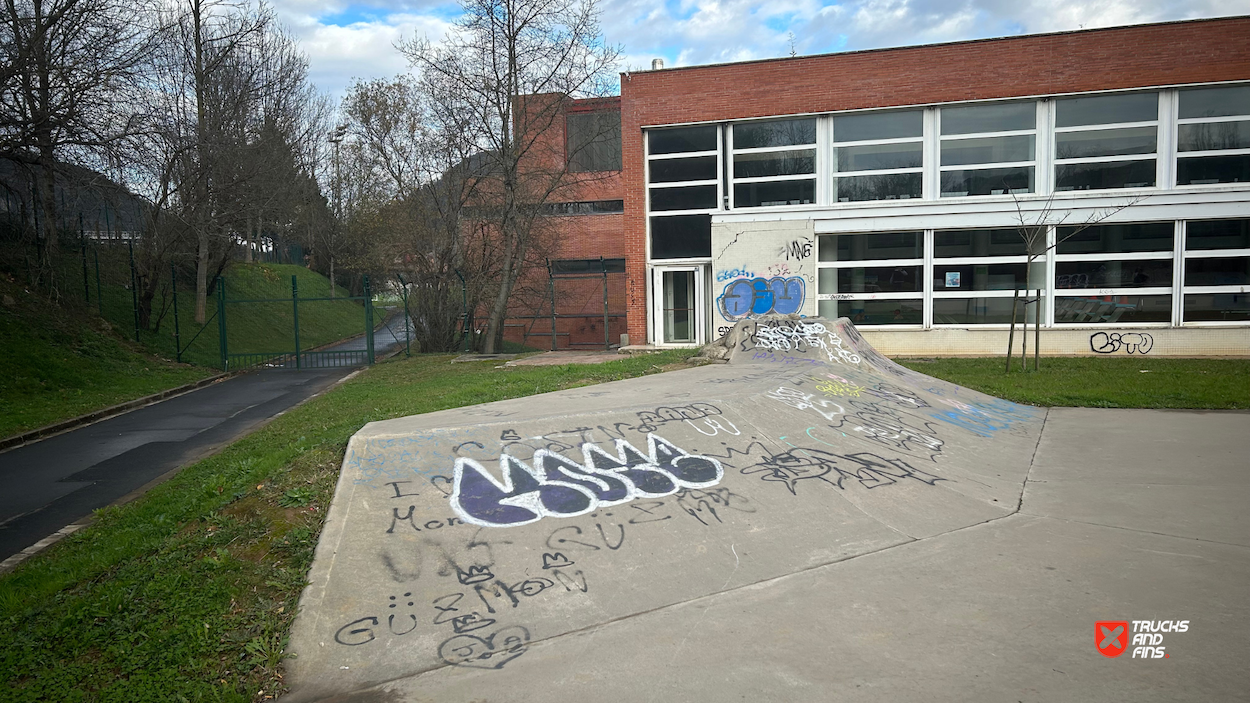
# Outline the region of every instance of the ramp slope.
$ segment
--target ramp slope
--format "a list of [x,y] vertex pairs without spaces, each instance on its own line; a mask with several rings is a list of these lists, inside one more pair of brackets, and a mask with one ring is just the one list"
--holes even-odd
[[739,323],[725,339],[727,363],[609,384],[370,424],[352,438],[292,636],[288,678],[294,701],[315,700],[446,667],[504,677],[536,642],[1006,516],[1015,511],[1041,429],[1042,412],[968,390],[900,367],[868,347],[848,320],[771,319]]

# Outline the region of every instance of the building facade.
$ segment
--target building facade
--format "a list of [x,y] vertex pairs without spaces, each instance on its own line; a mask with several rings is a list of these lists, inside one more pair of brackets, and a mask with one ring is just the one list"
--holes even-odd
[[[773,312],[851,318],[883,353],[1002,354],[1013,314],[1041,329],[1042,353],[1234,355],[1250,354],[1250,17],[1149,25],[621,74],[621,246],[612,250],[625,259],[627,328],[632,344],[697,345],[713,340],[739,320]],[[1025,288],[1036,303],[1017,306],[1012,297]]]

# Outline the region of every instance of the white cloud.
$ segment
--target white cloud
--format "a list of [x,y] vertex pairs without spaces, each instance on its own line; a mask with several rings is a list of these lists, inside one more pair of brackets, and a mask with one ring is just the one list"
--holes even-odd
[[[621,69],[649,69],[652,58],[662,57],[669,67],[787,56],[793,46],[799,54],[887,47],[1250,13],[1248,0],[840,0],[665,0],[601,0],[602,25],[607,41],[624,46]],[[273,4],[281,20],[293,31],[310,57],[312,76],[319,87],[339,97],[352,78],[386,77],[407,69],[407,62],[393,45],[416,35],[439,39],[454,20],[455,4],[440,0],[370,0],[364,5],[338,0],[278,0]]]

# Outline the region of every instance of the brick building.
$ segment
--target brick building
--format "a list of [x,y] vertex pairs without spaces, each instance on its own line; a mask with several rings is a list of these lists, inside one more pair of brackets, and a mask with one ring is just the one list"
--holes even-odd
[[[623,213],[568,215],[567,259],[624,258],[626,326],[632,344],[704,344],[739,320],[772,311],[851,318],[884,353],[1002,353],[1016,288],[1040,288],[1043,300],[1019,314],[1041,324],[1043,353],[1250,354],[1250,16],[627,73],[620,78],[620,177],[604,178],[589,201],[623,202]],[[1031,266],[1022,232],[1040,234]],[[587,109],[613,111],[617,104],[601,103]]]

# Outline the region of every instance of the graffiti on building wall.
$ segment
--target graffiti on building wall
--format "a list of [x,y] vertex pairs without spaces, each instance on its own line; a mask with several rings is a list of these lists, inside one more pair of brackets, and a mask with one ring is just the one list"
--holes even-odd
[[1112,354],[1122,350],[1127,354],[1147,354],[1153,346],[1153,339],[1151,335],[1146,333],[1109,333],[1099,331],[1090,336],[1090,345],[1092,352],[1100,354]]
[[742,278],[755,278],[755,273],[743,267],[732,269],[719,271],[716,277],[718,282],[722,282]]
[[771,278],[736,279],[727,284],[718,300],[718,305],[721,315],[726,319],[735,321],[771,313],[784,314],[798,313],[802,308],[805,297],[806,284],[803,278],[798,276],[788,277],[775,276]]
[[500,479],[496,479],[474,459],[458,458],[454,467],[451,507],[465,522],[488,527],[508,527],[532,523],[545,516],[572,517],[589,513],[598,508],[624,503],[642,497],[658,497],[670,495],[684,488],[705,488],[718,484],[723,477],[723,468],[717,460],[688,453],[653,433],[648,433],[648,451],[646,455],[623,439],[617,439],[615,456],[588,442],[582,445],[583,462],[579,463],[547,449],[536,451],[529,464],[504,452],[499,458]]
[[780,249],[777,254],[779,258],[783,258],[787,261],[793,260],[797,261],[801,261],[810,257],[813,250],[813,242],[811,238],[803,237],[784,244]]

